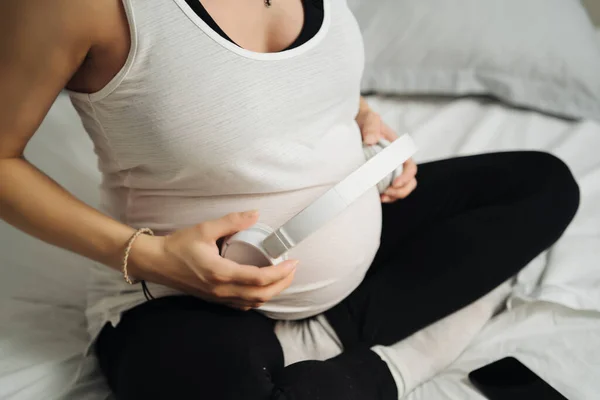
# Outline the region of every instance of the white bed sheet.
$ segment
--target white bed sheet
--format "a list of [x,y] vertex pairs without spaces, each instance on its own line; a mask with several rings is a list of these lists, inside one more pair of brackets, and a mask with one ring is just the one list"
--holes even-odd
[[561,240],[547,253],[535,260],[519,277],[519,282],[509,303],[511,309],[496,318],[451,368],[417,389],[409,396],[409,400],[484,399],[468,382],[467,373],[472,370],[508,355],[514,355],[553,385],[570,399],[588,400],[597,398],[600,388],[600,383],[597,378],[600,374],[600,124],[592,122],[570,122],[527,111],[513,109],[488,100],[400,99],[377,97],[369,101],[395,130],[411,132],[421,149],[416,157],[419,162],[459,155],[466,155],[480,152],[525,149],[545,150],[557,155],[567,162],[579,181],[582,193],[581,207],[575,219]]

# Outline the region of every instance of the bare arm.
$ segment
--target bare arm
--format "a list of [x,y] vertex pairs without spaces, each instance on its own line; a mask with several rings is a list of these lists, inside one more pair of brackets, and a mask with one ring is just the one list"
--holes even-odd
[[72,196],[23,158],[23,151],[59,93],[82,62],[93,43],[93,23],[84,19],[90,12],[84,1],[67,5],[66,0],[58,2],[5,0],[0,5],[0,218],[20,229],[44,241],[75,252],[115,268],[119,267],[123,247],[134,230],[103,215]]
[[[59,93],[78,69],[95,43],[95,39],[102,26],[102,2],[59,0],[1,0],[0,5],[0,218],[19,229],[46,242],[72,251],[116,269],[120,269],[124,248],[134,229],[104,215],[74,197],[24,159],[23,154],[25,148]],[[257,219],[255,215],[248,218],[237,215],[190,230],[179,232],[168,239],[143,236],[138,239],[132,252],[130,270],[134,276],[169,285],[198,295],[209,300],[223,302],[243,308],[264,302],[291,283],[293,267],[290,262],[283,268],[256,268],[234,264],[219,258],[215,243],[218,235],[249,226]]]

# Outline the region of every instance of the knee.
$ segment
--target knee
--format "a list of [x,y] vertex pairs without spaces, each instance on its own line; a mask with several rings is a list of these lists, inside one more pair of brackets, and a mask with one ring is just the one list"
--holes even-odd
[[[538,174],[534,177],[542,187],[548,200],[552,202],[553,206],[553,215],[562,221],[570,222],[578,210],[580,202],[580,191],[579,186],[569,167],[563,160],[552,154],[544,152],[527,152],[528,163]],[[537,185],[533,181],[532,185]]]
[[[283,354],[270,322],[255,313],[244,313],[221,309],[210,305],[187,310],[175,309],[170,312],[149,314],[148,319],[156,322],[151,325],[145,320],[129,320],[131,331],[125,336],[127,343],[115,364],[117,378],[113,386],[117,398],[130,400],[145,399],[193,399],[202,398],[218,400],[269,400],[274,390],[271,374],[283,368]],[[133,327],[136,322],[147,329]]]
[[376,353],[365,347],[360,347],[344,353],[325,361],[305,361],[293,364],[285,368],[275,378],[277,385],[270,400],[335,399],[355,400],[398,399],[398,389],[388,366]]
[[219,351],[209,355],[201,360],[197,360],[198,365],[194,370],[197,375],[196,379],[201,388],[202,398],[218,400],[269,400],[277,390],[272,377],[282,367],[274,366],[272,362],[264,358],[263,349],[241,348],[235,345],[231,345],[230,349]]
[[283,369],[283,353],[275,335],[261,330],[261,333],[249,332],[238,332],[238,340],[229,340],[224,343],[216,341],[209,344],[211,349],[207,350],[202,361],[202,376],[210,389],[203,392],[208,394],[206,399],[236,400],[240,399],[249,400],[267,400],[272,398],[276,388],[272,377]]
[[[269,360],[263,358],[260,349],[242,348],[234,344],[219,344],[211,343],[202,351],[184,348],[176,343],[168,350],[165,345],[158,349],[146,347],[142,350],[151,353],[143,364],[128,355],[119,364],[119,379],[111,388],[119,399],[135,400],[140,399],[177,399],[246,400],[268,400],[272,398],[275,388],[271,375],[276,369]],[[171,351],[172,355],[164,356],[166,351]],[[174,362],[163,362],[169,360]]]

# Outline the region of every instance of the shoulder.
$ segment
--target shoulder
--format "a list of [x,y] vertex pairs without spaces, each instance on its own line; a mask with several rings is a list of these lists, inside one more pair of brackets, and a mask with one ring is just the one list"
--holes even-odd
[[77,47],[93,46],[103,35],[106,19],[114,17],[111,11],[110,3],[120,3],[120,0],[103,1],[81,0],[1,0],[0,5],[0,36],[7,34],[16,39],[37,41],[43,41],[48,45],[70,43]]
[[122,0],[6,0],[0,0],[0,138],[6,132],[10,132],[11,141],[18,136],[23,144],[34,133],[57,96],[67,83],[80,67],[92,49],[98,46],[106,34],[106,20],[114,18],[114,12],[106,5],[120,4]]

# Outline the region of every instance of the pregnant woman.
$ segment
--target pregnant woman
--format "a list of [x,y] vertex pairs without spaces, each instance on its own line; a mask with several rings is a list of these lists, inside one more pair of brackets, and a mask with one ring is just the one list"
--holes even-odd
[[[277,227],[365,162],[362,145],[397,137],[359,95],[364,58],[360,32],[345,0],[123,0],[91,1],[4,0],[0,5],[0,218],[37,238],[97,261],[90,278],[88,313],[91,349],[96,351],[101,369],[117,399],[304,400],[396,400],[454,360],[500,305],[508,292],[504,283],[561,236],[575,214],[579,200],[578,187],[566,165],[551,155],[534,152],[505,152],[445,160],[419,165],[406,161],[403,173],[382,196],[375,187],[331,222],[291,251],[289,260],[265,269],[221,259],[217,244],[221,238],[261,222]],[[95,147],[102,176],[103,212],[92,209],[66,192],[23,158],[23,151],[60,91],[66,88]]]

